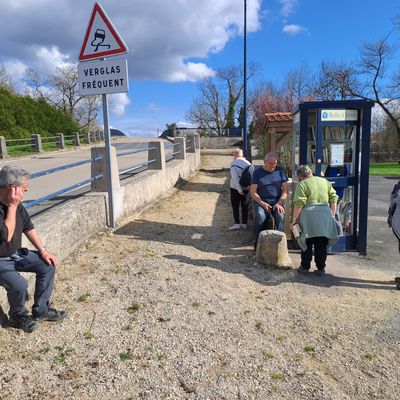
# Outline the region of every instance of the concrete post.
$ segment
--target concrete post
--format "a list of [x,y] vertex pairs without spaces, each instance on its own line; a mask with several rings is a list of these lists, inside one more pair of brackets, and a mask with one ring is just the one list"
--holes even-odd
[[89,144],[91,143],[90,136],[90,134],[89,133],[85,133],[84,136],[84,143]]
[[2,136],[0,136],[0,159],[3,159],[8,158],[7,148],[6,145],[6,141],[4,137]]
[[159,141],[155,142],[149,142],[148,161],[156,160],[147,165],[149,170],[155,169],[158,170],[165,170],[166,166],[165,156],[165,152],[164,143]]
[[194,133],[193,136],[194,137],[195,151],[199,151],[200,149],[200,135],[198,133]]
[[77,146],[80,146],[80,140],[79,133],[77,132],[73,132],[72,135],[72,143]]
[[57,147],[61,149],[65,149],[65,145],[64,134],[62,133],[57,133],[56,136],[57,137],[56,142]]
[[32,137],[32,152],[39,152],[37,153],[43,152],[42,141],[41,135],[37,134],[33,134]]
[[185,138],[183,137],[175,137],[174,140],[174,144],[175,144],[173,152],[178,152],[180,153],[174,155],[174,159],[186,159],[186,153]]
[[[91,166],[91,177],[93,178],[98,175],[102,174],[104,176],[102,178],[91,182],[91,191],[96,192],[108,192],[107,182],[108,176],[106,165],[106,147],[91,147],[91,157],[94,158],[100,156],[103,158],[98,161],[92,161]],[[111,155],[110,153],[112,171],[111,172],[113,176],[113,181],[115,184],[115,189],[120,189],[120,183],[118,169],[118,165],[115,146],[111,146]]]
[[187,147],[187,153],[195,153],[196,149],[195,146],[195,142],[193,134],[189,135],[185,138],[188,140]]
[[90,132],[89,136],[90,138],[90,142],[96,142],[96,132]]

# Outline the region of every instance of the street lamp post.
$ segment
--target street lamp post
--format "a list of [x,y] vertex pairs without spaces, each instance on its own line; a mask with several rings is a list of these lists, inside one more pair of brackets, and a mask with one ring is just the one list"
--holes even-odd
[[245,158],[251,158],[248,153],[247,124],[247,60],[246,62],[247,54],[246,56],[247,51],[246,46],[247,48],[247,4],[246,0],[244,0],[244,48],[243,61],[244,65],[243,70],[243,80],[244,78],[243,87],[243,150]]

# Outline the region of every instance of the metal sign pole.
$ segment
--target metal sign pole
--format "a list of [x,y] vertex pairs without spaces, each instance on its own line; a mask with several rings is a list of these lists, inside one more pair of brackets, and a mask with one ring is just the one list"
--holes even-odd
[[102,94],[103,110],[104,132],[105,145],[106,149],[106,169],[108,177],[107,182],[108,195],[109,213],[109,221],[110,227],[115,228],[116,224],[115,224],[114,201],[114,191],[115,185],[113,181],[113,177],[111,165],[111,143],[109,125],[108,101],[107,94]]

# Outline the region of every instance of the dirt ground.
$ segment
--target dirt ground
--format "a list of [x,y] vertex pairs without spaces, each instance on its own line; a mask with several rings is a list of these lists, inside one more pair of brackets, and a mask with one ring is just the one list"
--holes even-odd
[[[398,399],[400,383],[399,347],[400,337],[400,292],[394,289],[393,275],[373,267],[372,258],[367,269],[361,267],[362,261],[357,255],[337,255],[328,257],[327,277],[300,276],[294,271],[271,270],[255,264],[251,231],[226,231],[232,222],[229,194],[228,166],[231,158],[218,152],[203,152],[202,169],[186,184],[132,218],[116,231],[101,233],[60,266],[53,300],[54,306],[68,310],[69,318],[60,323],[42,323],[38,330],[30,335],[12,328],[0,330],[0,399],[319,399]],[[299,260],[299,252],[290,251],[296,266]]]

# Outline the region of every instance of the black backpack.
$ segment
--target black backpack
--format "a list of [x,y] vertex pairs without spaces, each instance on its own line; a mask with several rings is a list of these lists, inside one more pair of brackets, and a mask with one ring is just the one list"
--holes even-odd
[[251,165],[247,165],[243,171],[239,180],[239,184],[243,187],[247,187],[251,185],[251,174],[249,170],[249,169]]

